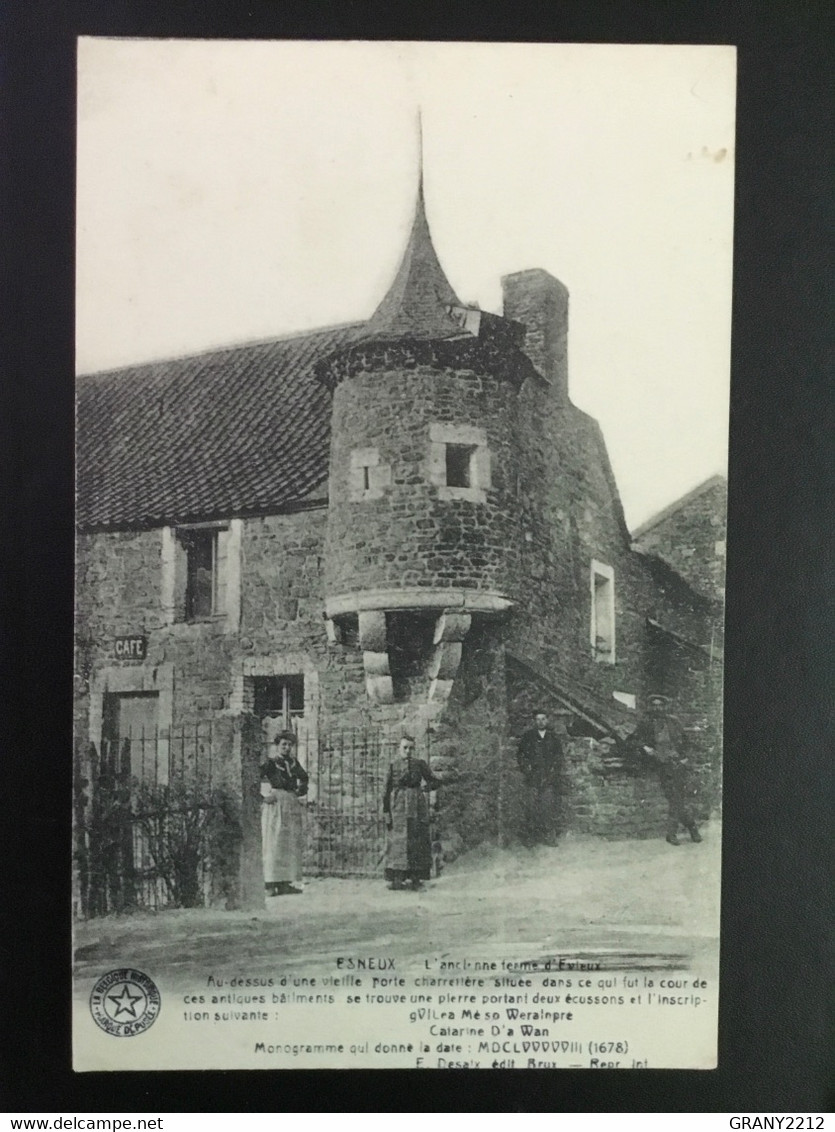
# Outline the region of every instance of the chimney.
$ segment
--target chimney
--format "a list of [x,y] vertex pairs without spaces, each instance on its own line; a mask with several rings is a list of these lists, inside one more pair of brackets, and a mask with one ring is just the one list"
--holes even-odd
[[526,335],[523,349],[541,375],[551,384],[557,401],[568,401],[567,344],[568,316],[568,290],[560,281],[542,269],[530,269],[505,276],[502,280],[504,317],[522,323],[526,328]]

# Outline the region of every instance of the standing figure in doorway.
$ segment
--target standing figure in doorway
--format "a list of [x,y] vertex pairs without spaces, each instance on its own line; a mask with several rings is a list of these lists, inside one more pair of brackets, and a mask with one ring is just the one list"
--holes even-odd
[[558,833],[558,793],[563,763],[563,748],[559,737],[549,726],[548,715],[540,709],[534,716],[534,727],[521,736],[517,752],[517,762],[525,785],[525,801],[523,821],[522,842],[529,847],[538,844],[555,845]]
[[269,759],[261,766],[262,828],[262,847],[265,887],[268,895],[301,894],[301,889],[296,887],[302,878],[303,832],[303,806],[300,799],[307,795],[308,775],[296,757],[296,737],[292,731],[284,730],[277,734]]
[[666,841],[672,845],[679,845],[678,832],[681,825],[688,831],[693,842],[702,841],[697,825],[688,740],[680,721],[674,716],[667,713],[668,697],[654,692],[647,697],[647,713],[627,741],[627,747],[634,753],[641,752],[657,765],[660,785],[668,804],[668,815],[666,829]]
[[441,785],[440,780],[433,776],[427,763],[414,757],[415,742],[413,736],[405,735],[400,740],[398,757],[390,764],[384,798],[387,831],[385,876],[391,889],[402,889],[409,882],[414,889],[419,889],[423,881],[429,879],[431,873],[432,853],[428,791],[436,789]]

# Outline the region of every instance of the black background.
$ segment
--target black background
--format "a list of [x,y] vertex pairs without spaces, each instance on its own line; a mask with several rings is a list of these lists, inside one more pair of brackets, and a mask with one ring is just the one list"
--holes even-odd
[[[832,269],[835,4],[795,1],[736,4],[597,2],[517,4],[337,4],[338,10],[286,0],[15,0],[0,13],[3,324],[0,380],[3,477],[0,765],[3,774],[0,873],[5,890],[0,1105],[8,1111],[440,1111],[826,1111],[833,1059],[832,947],[833,617]],[[730,489],[720,1066],[717,1071],[320,1072],[73,1074],[70,1068],[69,885],[71,661],[75,38],[78,34],[253,38],[460,39],[737,44],[739,51]]]

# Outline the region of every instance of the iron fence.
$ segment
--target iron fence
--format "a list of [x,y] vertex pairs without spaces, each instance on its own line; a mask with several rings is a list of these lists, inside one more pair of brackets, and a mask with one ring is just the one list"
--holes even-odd
[[[240,835],[238,802],[224,783],[223,762],[228,772],[233,757],[227,734],[208,721],[197,725],[162,731],[139,731],[87,747],[76,759],[75,842],[78,914],[89,917],[131,910],[199,906],[224,889],[218,874],[229,869]],[[371,877],[383,874],[386,832],[383,802],[389,766],[398,755],[398,740],[378,731],[364,730],[310,733],[301,721],[293,721],[298,739],[298,757],[309,774],[305,830],[305,871],[308,876]],[[275,728],[268,720],[263,728],[259,762],[267,759]],[[415,756],[430,762],[429,735],[419,736]]]
[[205,903],[211,884],[211,855],[217,817],[224,815],[220,794],[213,780],[217,739],[212,722],[172,731],[141,729],[88,746],[76,759],[75,849],[79,912],[86,917],[141,908],[188,907]]

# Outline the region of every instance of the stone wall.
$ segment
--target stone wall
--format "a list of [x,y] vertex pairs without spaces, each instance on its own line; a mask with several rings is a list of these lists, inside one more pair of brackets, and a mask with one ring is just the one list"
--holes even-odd
[[[361,655],[355,644],[329,643],[325,625],[322,559],[326,513],[323,509],[243,520],[241,547],[241,610],[239,626],[230,632],[224,618],[168,624],[162,602],[162,531],[158,529],[125,533],[103,532],[79,535],[77,546],[77,671],[80,677],[76,716],[78,734],[87,739],[91,688],[107,688],[108,673],[122,673],[117,690],[128,690],[133,672],[137,690],[143,690],[143,675],[166,665],[173,667],[173,710],[169,725],[178,728],[252,710],[251,702],[241,702],[239,691],[244,674],[304,674],[307,722],[317,730],[367,728],[387,722],[367,701]],[[114,650],[115,637],[133,634],[148,638],[145,663],[116,658]]]
[[[334,391],[329,518],[325,567],[327,591],[330,596],[380,589],[427,588],[514,591],[518,540],[512,496],[514,460],[508,429],[508,415],[517,394],[510,384],[496,377],[463,370],[436,371],[420,366],[406,371],[359,373],[343,381]],[[447,425],[484,432],[489,450],[489,487],[483,490],[483,502],[474,502],[465,491],[444,491],[432,465],[432,425]],[[370,468],[371,489],[357,500],[353,484],[352,453],[359,449],[375,452],[380,460]]]
[[[565,286],[542,271],[521,272],[503,279],[506,317],[525,323],[529,328],[524,347],[545,381],[528,380],[520,391],[513,424],[514,446],[517,456],[517,501],[519,510],[521,598],[506,632],[508,649],[557,686],[567,676],[609,702],[615,692],[635,696],[639,706],[652,686],[656,640],[648,631],[648,618],[686,640],[710,648],[712,607],[669,569],[633,551],[602,434],[597,423],[568,400],[566,347],[568,298]],[[615,662],[596,656],[591,639],[593,560],[610,567],[614,575],[615,613]],[[701,695],[698,709],[692,706],[694,654],[678,656],[666,675],[670,692],[685,710],[709,711],[708,696]]]
[[643,552],[657,556],[669,564],[699,592],[715,600],[724,598],[725,549],[727,500],[727,482],[721,477],[714,478],[635,532],[636,546]]
[[[78,638],[82,644],[89,639],[99,643],[112,636],[146,630],[153,631],[162,626],[161,577],[162,531],[156,530],[79,534],[76,546],[76,612],[79,629]],[[100,645],[94,653],[97,660],[103,656]]]
[[[519,407],[521,562],[521,598],[508,629],[508,647],[557,684],[566,673],[610,701],[616,692],[634,695],[639,704],[646,695],[651,642],[647,634],[647,620],[652,618],[692,642],[709,644],[708,605],[669,571],[652,570],[645,559],[632,552],[611,477],[607,476],[608,460],[596,424],[571,405],[555,406],[540,389],[523,390]],[[614,580],[615,636],[614,662],[597,657],[591,641],[593,561],[612,568]]]
[[565,801],[567,817],[566,825],[568,834],[601,836],[610,839],[664,836],[667,804],[659,785],[657,775],[647,771],[635,773],[607,767],[604,748],[590,737],[569,740],[565,745],[565,758],[567,793]]
[[439,792],[438,808],[440,837],[446,859],[452,859],[461,852],[483,843],[495,843],[504,837],[513,786],[508,735],[504,656],[501,635],[489,621],[481,621],[474,626],[465,641],[458,675],[443,716],[433,729],[431,744],[433,769],[451,780]]
[[[583,720],[558,714],[564,702],[552,687],[528,677],[522,667],[509,660],[506,671],[506,682],[508,711],[506,837],[510,840],[519,839],[521,828],[521,776],[515,769],[515,754],[521,734],[532,727],[535,710],[542,709],[549,715],[551,727],[561,735],[565,756],[560,792],[560,825],[563,833],[612,837],[652,837],[663,834],[666,804],[652,766],[614,764],[607,749],[593,737],[577,733],[584,730]],[[717,810],[719,783],[719,747],[715,735],[704,730],[704,717],[699,715],[695,689],[682,688],[679,701],[692,707],[688,712],[675,711],[688,730],[699,784],[699,800],[705,816]],[[620,709],[620,720],[613,724],[622,736],[631,732],[637,724],[638,713]]]

